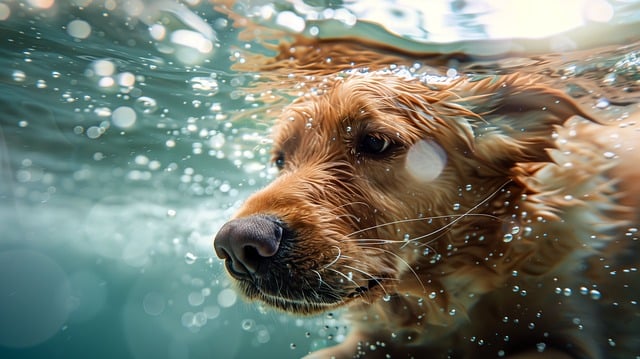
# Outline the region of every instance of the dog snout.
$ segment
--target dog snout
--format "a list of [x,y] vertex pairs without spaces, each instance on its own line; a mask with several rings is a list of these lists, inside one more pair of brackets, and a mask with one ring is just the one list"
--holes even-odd
[[268,216],[261,216],[256,215],[232,220],[223,225],[214,239],[214,246],[217,256],[225,261],[227,268],[231,275],[239,279],[247,279],[262,275],[267,271],[269,259],[275,255],[279,250],[283,235],[283,228],[278,219]]

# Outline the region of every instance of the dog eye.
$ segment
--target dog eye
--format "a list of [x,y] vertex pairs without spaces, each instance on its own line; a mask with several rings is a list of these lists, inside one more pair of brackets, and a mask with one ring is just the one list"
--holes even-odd
[[276,156],[273,162],[275,162],[274,163],[278,169],[278,170],[282,170],[284,168],[285,164],[285,157],[283,152],[279,152]]
[[373,135],[367,135],[361,139],[358,145],[357,152],[365,154],[376,155],[383,154],[389,147],[392,143],[388,139],[384,138],[377,137]]

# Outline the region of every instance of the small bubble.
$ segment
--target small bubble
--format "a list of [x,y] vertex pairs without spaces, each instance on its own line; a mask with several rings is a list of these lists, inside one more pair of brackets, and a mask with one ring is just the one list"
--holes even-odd
[[290,343],[290,349],[291,349],[293,350],[297,348],[296,344],[294,343]]
[[608,99],[604,98],[599,98],[595,106],[596,108],[600,109],[604,109],[610,106],[610,102]]
[[242,321],[241,326],[243,330],[248,331],[252,330],[254,328],[255,324],[255,322],[251,319],[246,319]]
[[513,235],[510,233],[506,233],[503,237],[503,242],[507,243],[512,241],[513,239]]
[[99,127],[95,126],[90,126],[86,131],[86,136],[91,139],[95,139],[101,136],[104,132],[104,130]]
[[580,294],[585,295],[587,295],[589,291],[587,287],[582,286],[579,290]]
[[382,301],[389,302],[391,299],[391,295],[387,294],[385,294],[382,299],[384,300]]
[[188,328],[193,326],[195,325],[194,320],[195,315],[194,314],[193,312],[184,312],[181,318],[181,322],[183,326]]
[[26,73],[20,70],[14,70],[12,74],[12,76],[13,80],[17,82],[21,82],[25,81],[26,77]]
[[541,353],[545,351],[546,345],[545,343],[537,343],[536,346],[537,351]]
[[167,212],[167,217],[171,218],[175,217],[177,213],[176,210],[172,209],[168,209]]
[[615,341],[611,338],[608,338],[608,342],[611,347],[615,347],[616,345]]
[[593,289],[589,291],[589,293],[590,297],[594,300],[599,300],[601,297],[601,293],[597,290]]
[[114,125],[121,128],[128,128],[134,125],[136,121],[137,116],[135,112],[131,107],[126,106],[122,106],[115,109],[112,113],[112,120]]
[[198,312],[194,314],[194,317],[193,322],[195,326],[200,327],[204,326],[206,324],[207,320],[207,315],[203,312]]
[[457,309],[453,308],[449,310],[449,315],[451,316],[455,316],[456,314],[456,310]]
[[71,36],[77,39],[86,39],[90,35],[92,30],[91,25],[87,22],[83,20],[75,19],[77,20],[73,20],[67,24],[67,33]]
[[218,303],[221,307],[226,308],[228,308],[234,305],[237,299],[237,295],[232,289],[228,288],[226,288],[221,291],[218,295]]
[[190,252],[187,252],[185,255],[185,262],[188,264],[194,264],[198,257],[194,254]]
[[568,296],[567,297],[572,295],[572,290],[569,288],[564,288],[562,292],[564,296]]
[[614,152],[606,151],[608,152],[604,152],[603,156],[607,159],[612,159],[616,157],[616,154]]
[[430,298],[428,299],[435,299],[437,294],[435,293],[437,292],[431,292],[428,297]]
[[97,60],[92,63],[92,67],[96,75],[101,76],[109,76],[113,75],[116,69],[116,66],[112,61],[104,59],[99,59],[101,60]]
[[136,109],[144,114],[151,114],[155,112],[158,108],[156,100],[150,97],[144,96],[142,96],[135,100],[134,107]]
[[453,209],[454,211],[458,211],[460,208],[460,204],[458,203],[454,203],[453,205]]
[[188,296],[188,301],[190,305],[195,307],[203,304],[205,300],[205,298],[200,290],[197,292],[191,292]]

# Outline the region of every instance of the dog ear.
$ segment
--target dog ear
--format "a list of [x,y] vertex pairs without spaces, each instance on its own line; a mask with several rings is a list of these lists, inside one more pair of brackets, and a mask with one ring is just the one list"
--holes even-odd
[[555,147],[554,128],[562,125],[572,116],[580,116],[591,121],[598,122],[579,107],[572,98],[561,91],[539,83],[536,77],[512,75],[507,76],[489,77],[462,82],[454,91],[461,97],[455,102],[469,109],[479,116],[467,118],[467,123],[470,127],[474,138],[472,148],[473,154],[484,161],[504,170],[510,168],[517,163],[526,162],[544,162],[550,160],[548,149]]

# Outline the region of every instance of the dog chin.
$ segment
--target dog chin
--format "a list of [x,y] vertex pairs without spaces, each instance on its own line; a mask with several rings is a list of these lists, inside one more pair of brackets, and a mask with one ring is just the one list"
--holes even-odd
[[304,298],[295,298],[287,296],[282,293],[273,294],[268,292],[250,281],[244,280],[237,280],[237,285],[243,295],[250,300],[256,300],[262,302],[268,306],[281,311],[305,315],[311,315],[320,314],[327,311],[360,304],[371,304],[388,296],[380,281],[371,280],[367,285],[356,288],[349,292],[345,291],[340,295],[332,293],[323,297],[313,298],[307,296]]

